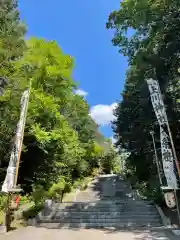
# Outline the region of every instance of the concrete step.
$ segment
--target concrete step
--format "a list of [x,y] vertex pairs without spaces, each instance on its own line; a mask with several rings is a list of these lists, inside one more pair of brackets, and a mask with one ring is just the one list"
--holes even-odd
[[147,213],[153,212],[157,212],[156,209],[157,208],[150,208],[146,207],[142,208],[119,207],[113,206],[99,207],[99,206],[97,207],[89,207],[85,208],[71,207],[58,208],[57,211],[61,211],[78,212],[76,211],[81,212],[79,211],[84,212],[134,212],[138,213],[139,212],[149,212]]
[[54,209],[49,208],[50,215],[42,214],[38,222],[42,225],[47,226],[52,224],[56,224],[60,228],[114,228],[137,227],[162,227],[161,219],[155,206],[151,201],[143,200],[134,200],[133,197],[134,196],[133,192],[127,183],[115,176],[109,178],[105,175],[104,180],[100,178],[93,182],[87,190],[80,192],[76,199],[80,202],[66,202],[54,205]]
[[113,216],[106,217],[102,216],[82,216],[84,217],[78,216],[70,216],[72,215],[66,216],[61,216],[57,215],[52,219],[62,219],[63,221],[66,220],[83,220],[81,221],[90,220],[97,220],[101,221],[101,220],[105,221],[109,221],[110,222],[111,220],[122,221],[132,220],[133,221],[157,221],[155,220],[160,221],[160,218],[157,216],[148,216],[144,217],[140,216],[123,216],[119,217]]
[[67,207],[72,208],[82,209],[87,208],[104,208],[108,207],[109,209],[109,207],[113,208],[113,207],[115,208],[120,207],[127,208],[146,209],[151,208],[149,209],[154,208],[155,208],[155,205],[143,205],[127,204],[123,203],[121,204],[117,204],[113,203],[109,204],[103,204],[99,203],[95,204],[91,204],[87,202],[84,204],[65,204],[59,205],[59,208],[66,208],[64,207],[69,208]]
[[[121,221],[117,221],[117,219],[108,219],[104,220],[100,219],[102,220],[96,219],[83,219],[79,220],[75,219],[66,219],[68,220],[64,219],[62,220],[58,219],[54,219],[49,222],[62,223],[96,223],[101,224],[99,223],[114,224],[129,224],[127,223],[136,224],[143,224],[147,225],[149,224],[153,224],[155,225],[161,223],[158,220],[150,221],[147,220],[147,221],[128,220],[127,221],[123,220]],[[45,220],[40,220],[43,221]]]
[[84,202],[83,204],[81,203],[77,203],[63,204],[65,203],[59,204],[59,207],[63,208],[64,207],[73,207],[78,208],[93,207],[93,208],[96,207],[100,208],[111,207],[120,207],[122,206],[126,208],[153,208],[156,206],[149,204],[143,204],[139,205],[141,204],[127,203],[129,202],[123,203],[116,203],[112,202],[108,203],[97,202],[97,203]]
[[72,221],[67,221],[63,220],[61,221],[58,219],[42,219],[44,220],[40,220],[39,223],[58,223],[61,225],[68,225],[73,226],[77,225],[81,227],[86,226],[92,226],[96,227],[100,226],[105,227],[115,227],[132,226],[153,226],[157,227],[162,226],[161,222],[157,220],[158,221],[131,221],[133,220],[125,221],[117,221],[117,219],[112,219],[111,221],[105,220],[103,221],[102,219],[101,221],[97,220],[98,221],[92,220],[82,220],[78,221],[73,219],[70,220]]
[[143,204],[127,202],[101,202],[101,201],[93,203],[91,202],[86,201],[88,202],[79,203],[75,202],[76,203],[64,203],[58,205],[63,207],[63,206],[67,207],[65,206],[83,207],[89,206],[92,207],[97,207],[95,206],[101,207],[112,206],[116,206],[133,207],[154,207],[154,205],[150,204]]
[[91,212],[57,212],[55,216],[60,217],[68,216],[80,218],[92,217],[103,218],[110,218],[114,217],[121,218],[135,217],[139,217],[144,218],[149,217],[153,218],[154,217],[158,217],[160,216],[156,213],[149,213],[144,212],[137,214],[133,212],[128,214],[127,213],[113,212],[110,215],[109,212]]
[[47,212],[47,213],[51,212],[55,210],[57,212],[62,212],[81,213],[79,212],[86,213],[106,213],[108,214],[112,212],[113,213],[118,213],[116,212],[123,213],[132,213],[132,212],[137,214],[140,213],[144,214],[145,213],[156,213],[157,215],[157,210],[155,206],[150,208],[136,208],[120,206],[119,207],[115,206],[97,207],[92,207],[87,206],[83,208],[82,207],[66,206],[57,206],[56,208],[52,208],[44,209],[43,212]]
[[[98,213],[102,215],[104,212],[110,215],[116,214],[116,212],[119,212],[120,214],[133,215],[131,214],[138,215],[143,215],[141,216],[148,214],[146,215],[157,214],[159,213],[155,210],[157,209],[152,209],[148,210],[146,209],[142,211],[140,211],[137,209],[127,209],[113,208],[115,209],[110,208],[100,209],[101,208],[95,209],[96,208],[91,209],[87,208],[89,209],[56,209],[56,212],[59,213],[65,212],[69,212],[69,214],[86,214],[94,214]],[[48,214],[50,212],[49,210]],[[53,212],[52,210],[51,212]]]
[[88,201],[91,204],[98,204],[96,203],[103,204],[113,204],[111,203],[120,204],[127,203],[131,204],[142,205],[153,205],[153,202],[152,201],[140,200],[135,200],[127,198],[128,199],[123,199],[113,198],[112,196],[107,199],[102,199],[93,201],[87,200],[86,202],[82,201],[70,202],[64,202],[60,204],[81,204],[83,205],[87,203]]

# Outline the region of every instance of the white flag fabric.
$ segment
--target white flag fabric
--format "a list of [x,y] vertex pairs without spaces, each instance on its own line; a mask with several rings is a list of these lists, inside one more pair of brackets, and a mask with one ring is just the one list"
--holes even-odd
[[147,82],[150,94],[151,100],[153,107],[155,113],[159,124],[160,126],[166,124],[167,124],[167,117],[165,107],[162,98],[161,93],[158,82],[157,81],[152,79],[148,79]]
[[160,136],[161,146],[162,160],[164,172],[167,182],[167,184],[169,189],[176,189],[177,187],[177,181],[176,176],[174,170],[174,158],[173,156],[171,147],[169,145],[169,137],[165,132],[163,129],[163,126],[167,126],[168,122],[168,121],[165,108],[160,89],[159,85],[157,81],[152,79],[148,79],[147,82],[150,94],[152,105],[157,119],[160,126]]
[[170,189],[176,189],[178,188],[177,183],[176,174],[175,176],[174,169],[174,160],[171,148],[169,146],[168,140],[168,136],[161,126],[160,127],[160,135],[161,147],[162,159],[163,167],[166,179],[167,180],[167,184]]
[[21,100],[21,109],[19,123],[18,121],[16,132],[14,145],[10,156],[9,166],[8,166],[6,175],[5,180],[2,186],[2,192],[6,192],[6,193],[11,189],[15,187],[15,182],[17,165],[21,151],[23,139],[24,131],[25,121],[27,110],[29,98],[29,90],[25,90],[23,94]]

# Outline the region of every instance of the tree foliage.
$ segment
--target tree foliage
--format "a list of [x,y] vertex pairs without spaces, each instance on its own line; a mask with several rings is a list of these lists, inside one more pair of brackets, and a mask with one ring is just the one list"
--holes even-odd
[[15,0],[1,0],[0,5],[0,76],[9,75],[10,75],[13,70],[13,61],[21,56],[22,56],[23,52],[25,48],[24,33],[25,35],[25,25],[20,22],[19,13],[17,7],[17,1]]
[[179,101],[180,97],[179,92],[179,67],[180,11],[180,2],[177,0],[170,1],[156,0],[125,0],[120,3],[120,9],[111,13],[107,23],[107,28],[114,29],[115,33],[112,41],[113,45],[117,46],[122,54],[128,58],[129,67],[127,71],[124,89],[122,95],[122,100],[115,111],[117,119],[113,125],[117,140],[117,147],[125,149],[131,153],[126,162],[128,167],[133,174],[137,176],[137,181],[147,183],[147,185],[154,184],[154,179],[157,179],[156,168],[153,158],[154,155],[152,141],[150,134],[150,130],[154,129],[156,145],[159,154],[160,147],[159,142],[159,129],[151,103],[145,79],[150,78],[158,80],[163,96],[164,101],[167,108],[167,113],[175,144],[178,155],[180,154],[179,135],[180,128],[179,121],[180,114]]
[[0,126],[1,130],[0,151],[0,180],[3,182],[8,164],[11,150],[13,145],[16,128],[20,113],[20,101],[23,91],[31,86],[29,103],[24,136],[23,149],[21,157],[18,181],[26,193],[32,192],[32,194],[36,200],[44,197],[42,192],[48,192],[52,197],[64,191],[69,191],[72,184],[76,179],[81,179],[93,173],[94,169],[100,167],[100,162],[105,155],[109,148],[109,144],[104,147],[105,137],[99,133],[97,124],[90,117],[88,104],[84,98],[74,93],[78,86],[72,78],[72,74],[74,66],[74,60],[71,56],[64,53],[55,41],[47,41],[43,39],[32,38],[25,42],[24,39],[25,27],[20,21],[17,6],[17,2],[13,0],[3,0],[0,4],[0,42],[1,53],[0,51],[1,62],[0,75],[8,78],[8,85],[4,93],[0,98]]

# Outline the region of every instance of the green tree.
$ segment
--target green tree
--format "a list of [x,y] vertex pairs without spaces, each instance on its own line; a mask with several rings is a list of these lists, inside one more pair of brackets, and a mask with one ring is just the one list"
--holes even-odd
[[73,129],[78,132],[79,138],[82,143],[86,143],[90,140],[92,140],[95,138],[95,134],[97,130],[97,126],[95,125],[94,127],[93,123],[94,125],[93,121],[89,115],[89,108],[88,103],[82,98],[84,97],[74,94],[72,94],[70,99],[66,106],[66,109],[64,109],[64,115]]
[[[18,88],[19,82],[19,76],[14,76],[15,70],[15,66],[16,60],[21,57],[26,47],[24,39],[25,30],[25,25],[22,24],[19,18],[19,14],[17,6],[17,1],[13,0],[2,0],[0,3],[0,77],[8,77],[8,89],[3,97],[0,97],[0,134],[1,138],[0,143],[0,164],[1,170],[4,174],[4,166],[5,168],[7,163],[5,162],[9,160],[9,154],[17,122],[19,111],[18,112],[19,105],[19,101],[18,97],[20,92]],[[13,97],[17,96],[17,98]]]
[[119,47],[121,53],[128,57],[129,67],[126,76],[125,86],[122,95],[122,100],[115,111],[117,119],[114,123],[113,126],[117,139],[117,147],[124,148],[131,153],[126,162],[131,172],[137,176],[137,180],[141,182],[144,181],[147,185],[154,184],[153,178],[157,180],[156,167],[153,160],[154,155],[151,137],[149,133],[152,128],[155,132],[158,154],[160,153],[159,136],[159,127],[149,98],[149,94],[145,80],[147,78],[153,78],[159,81],[164,101],[167,107],[167,113],[175,144],[178,155],[180,154],[179,137],[179,115],[180,111],[179,104],[179,91],[178,87],[179,81],[179,71],[178,73],[179,63],[178,59],[179,53],[179,33],[180,13],[179,15],[180,2],[175,0],[174,1],[152,0],[139,1],[135,0],[130,0],[126,1],[122,1],[120,10],[111,13],[107,24],[107,28],[111,28],[115,30],[115,34],[112,41],[114,45]]
[[[80,145],[77,132],[71,128],[61,111],[63,109],[65,109],[68,102],[71,97],[74,84],[75,85],[71,77],[73,65],[73,59],[69,56],[64,54],[54,41],[47,42],[41,39],[30,39],[27,45],[28,50],[17,64],[18,73],[28,84],[28,79],[32,78],[32,87],[24,141],[26,149],[22,156],[19,181],[26,186],[31,182],[39,181],[42,184],[48,183],[49,184],[58,181],[59,176],[64,174],[69,177],[83,155],[83,150]],[[35,159],[33,164],[31,159]]]
[[102,171],[106,174],[109,174],[113,172],[117,166],[117,161],[116,163],[117,159],[117,154],[113,148],[111,147],[104,155],[101,160],[101,163],[100,161]]
[[0,75],[3,76],[10,76],[13,70],[13,64],[14,60],[18,59],[22,55],[25,48],[24,34],[26,29],[24,24],[22,24],[20,20],[19,15],[18,8],[17,10],[18,5],[16,0],[1,0],[0,5],[0,59]]
[[[22,151],[18,182],[26,192],[30,192],[34,189],[34,185],[41,186],[46,190],[52,186],[59,186],[62,177],[67,184],[72,183],[75,179],[90,175],[94,168],[98,167],[103,150],[96,142],[96,135],[99,127],[94,123],[89,114],[89,107],[86,101],[81,97],[74,94],[76,85],[72,78],[72,72],[74,65],[73,58],[68,55],[64,54],[55,41],[46,41],[42,39],[31,38],[27,43],[27,49],[22,58],[16,61],[12,78],[8,87],[5,93],[1,98],[1,103],[9,103],[4,105],[6,115],[1,119],[2,123],[7,125],[11,135],[15,129],[19,116],[19,102],[23,91],[28,87],[31,79],[31,92],[25,131],[23,153]],[[17,75],[19,80],[16,84],[16,90],[15,92],[13,82]],[[7,167],[7,162],[3,159],[3,169]],[[4,153],[1,148],[2,156],[7,150],[7,146],[4,150]],[[1,174],[1,180],[4,180],[4,174]],[[14,118],[12,123],[12,115]]]

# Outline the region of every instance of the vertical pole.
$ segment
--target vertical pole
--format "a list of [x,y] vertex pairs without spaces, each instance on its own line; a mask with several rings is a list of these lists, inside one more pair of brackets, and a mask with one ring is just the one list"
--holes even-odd
[[[176,166],[178,174],[178,181],[180,177],[180,169],[179,164],[177,160],[177,156],[173,140],[170,128],[168,118],[167,120],[167,116],[166,114],[166,119],[167,125],[166,123],[169,135],[172,148],[173,153]],[[175,187],[174,188],[174,192],[176,204],[178,220],[180,226],[180,213],[179,204],[177,196],[177,191]],[[160,86],[158,80],[157,82],[159,89],[160,92]]]
[[[158,160],[156,148],[155,143],[154,136],[154,132],[149,133],[151,134],[153,142],[154,150],[155,154],[156,162],[158,172],[159,180],[162,187],[162,180],[160,174],[160,170]],[[175,188],[173,189],[176,203],[177,208],[178,220],[180,226],[180,214],[178,201],[176,189]]]
[[158,159],[156,147],[154,137],[154,133],[152,130],[150,133],[152,137],[153,145],[154,149],[155,157],[157,168],[159,180],[161,187],[162,185],[162,178],[161,177],[159,164]]
[[[177,157],[175,148],[174,143],[172,137],[171,131],[170,128],[168,120],[167,122],[167,126],[170,139],[173,152],[173,153],[175,160],[177,170],[178,174],[178,180],[179,182],[180,175],[180,171],[179,164],[177,160]],[[177,191],[174,187],[174,192],[176,203],[177,207],[176,205],[178,218],[179,225],[180,227],[180,214],[179,203],[177,195]]]
[[[172,137],[171,130],[170,129],[169,122],[167,118],[167,115],[165,114],[167,125],[166,123],[168,131],[170,139],[171,144],[174,157],[177,170],[179,178],[180,178],[180,168],[179,164],[177,160],[177,156],[174,144]],[[160,92],[160,86],[158,80],[157,82],[159,89]]]
[[173,153],[175,160],[177,170],[179,178],[180,178],[180,169],[179,164],[177,160],[177,156],[174,144],[172,137],[171,131],[170,128],[168,120],[167,122],[167,126],[170,139],[173,152]]
[[11,196],[9,191],[7,194],[7,198],[5,210],[5,222],[6,232],[10,231],[10,227],[11,223],[10,218],[10,198]]
[[180,212],[178,199],[177,195],[177,191],[174,187],[174,193],[175,199],[177,206],[176,205],[178,219],[179,227],[180,225]]
[[29,102],[30,93],[31,89],[31,79],[29,85],[28,96],[27,103],[25,107],[25,112],[23,122],[23,131],[22,133],[20,146],[18,155],[18,159],[16,169],[15,183],[15,187],[17,184],[18,177],[19,167],[21,154],[23,141],[24,134],[24,130],[26,121],[27,114]]

